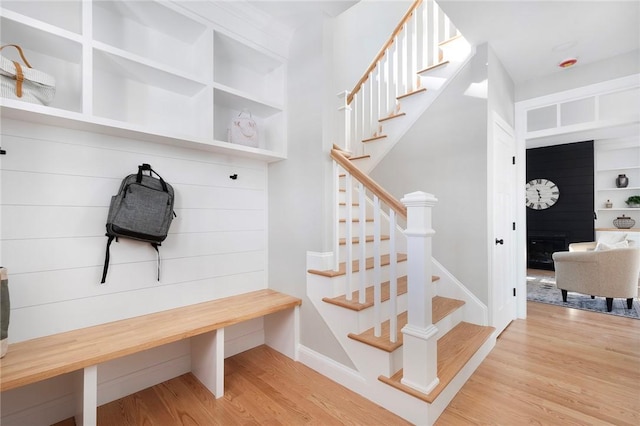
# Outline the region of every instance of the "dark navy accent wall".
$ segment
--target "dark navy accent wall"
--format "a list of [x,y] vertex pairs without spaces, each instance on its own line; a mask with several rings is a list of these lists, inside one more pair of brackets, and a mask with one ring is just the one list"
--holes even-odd
[[594,148],[593,141],[582,142],[530,149],[527,150],[526,167],[527,182],[537,178],[549,179],[556,183],[560,190],[560,198],[556,204],[546,210],[534,210],[527,208],[528,258],[529,267],[548,269],[554,269],[549,255],[554,251],[566,250],[571,242],[594,241]]

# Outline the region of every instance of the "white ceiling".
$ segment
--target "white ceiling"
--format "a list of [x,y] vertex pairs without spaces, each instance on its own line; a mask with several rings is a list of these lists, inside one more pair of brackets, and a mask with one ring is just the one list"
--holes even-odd
[[571,1],[548,0],[530,1],[482,1],[438,0],[441,7],[469,42],[475,45],[488,41],[516,84],[563,71],[556,65],[571,56],[578,59],[578,66],[606,59],[635,50],[640,49],[640,0],[612,1],[575,0]]
[[[563,71],[556,65],[566,58],[577,57],[578,66],[606,59],[635,50],[640,49],[640,0],[605,1],[583,0],[540,0],[536,1],[514,0],[487,1],[483,0],[438,0],[441,7],[468,40],[476,46],[488,41],[516,84]],[[336,16],[355,4],[357,0],[249,0],[250,4],[269,15],[280,24],[294,30],[305,24],[310,19],[322,16]]]
[[269,15],[280,24],[290,29],[294,30],[305,24],[311,19],[322,17],[334,17],[343,12],[359,0],[281,0],[277,1],[267,0],[249,0],[250,4]]

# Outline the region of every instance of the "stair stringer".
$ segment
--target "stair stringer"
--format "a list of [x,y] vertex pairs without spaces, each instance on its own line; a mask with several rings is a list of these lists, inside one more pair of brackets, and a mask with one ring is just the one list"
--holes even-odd
[[470,46],[470,53],[462,61],[451,61],[444,70],[437,71],[442,82],[437,88],[428,89],[425,93],[411,96],[401,100],[401,110],[407,114],[403,117],[386,121],[382,124],[383,132],[387,137],[376,141],[365,143],[358,141],[352,149],[355,155],[368,154],[370,158],[358,161],[358,167],[367,174],[373,169],[408,131],[438,97],[446,90],[450,83],[469,62],[475,56],[476,50],[475,46]]
[[[349,333],[360,333],[373,327],[372,309],[367,309],[359,312],[337,306],[323,301],[323,297],[331,297],[329,293],[331,284],[327,283],[331,278],[316,276],[308,276],[314,274],[308,274],[307,295],[357,369],[368,381],[377,381],[377,377],[381,374],[387,374],[391,375],[401,368],[402,354],[398,358],[397,354],[390,354],[357,341],[348,337]],[[389,319],[388,301],[383,303],[381,316],[385,320]],[[400,304],[406,306],[406,294],[398,298]]]

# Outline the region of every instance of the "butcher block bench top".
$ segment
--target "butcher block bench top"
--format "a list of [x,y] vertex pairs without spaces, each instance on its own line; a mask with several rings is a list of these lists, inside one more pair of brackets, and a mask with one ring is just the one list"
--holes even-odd
[[8,353],[0,362],[0,391],[8,390],[95,365],[114,359],[226,327],[238,323],[299,306],[302,303],[300,299],[268,289],[256,291],[150,314],[42,337],[9,345]]

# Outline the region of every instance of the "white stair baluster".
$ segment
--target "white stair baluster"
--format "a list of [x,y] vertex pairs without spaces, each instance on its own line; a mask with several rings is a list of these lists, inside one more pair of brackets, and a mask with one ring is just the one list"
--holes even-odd
[[394,210],[390,208],[389,221],[389,249],[390,263],[389,267],[390,271],[389,289],[390,293],[389,305],[390,319],[390,341],[395,343],[397,340],[397,317],[398,313],[397,304],[397,258],[395,237],[396,223],[396,214]]
[[346,189],[346,208],[345,231],[345,263],[346,279],[345,290],[346,300],[352,300],[352,295],[353,289],[352,282],[353,278],[352,249],[352,226],[353,222],[352,193],[353,190],[352,177],[350,173],[346,170],[346,181],[345,185]]
[[351,152],[352,139],[351,138],[352,134],[351,127],[351,108],[349,104],[347,104],[347,100],[349,92],[343,91],[338,94],[338,96],[341,100],[341,106],[339,107],[340,115],[340,119],[338,137],[338,144],[342,138],[343,142],[342,148],[347,152]]
[[333,206],[334,204],[333,213],[333,230],[334,260],[333,270],[337,271],[339,270],[340,256],[339,257],[340,247],[340,228],[339,224],[340,218],[340,176],[340,168],[334,160],[333,165],[334,187]]
[[384,113],[384,110],[381,109],[381,64],[379,63],[374,70],[372,74],[373,83],[374,101],[374,108],[373,106],[375,120],[380,119]]
[[365,84],[365,86],[367,89],[367,96],[369,100],[369,104],[367,110],[367,123],[368,129],[365,138],[371,137],[375,135],[378,130],[378,118],[374,115],[376,111],[375,102],[375,86],[374,71],[369,74],[369,78]]
[[409,86],[408,91],[416,90],[419,87],[417,83],[419,79],[415,72],[420,70],[418,63],[418,50],[417,46],[418,42],[418,14],[415,10],[407,25],[407,29],[410,33],[408,38],[410,42],[409,51],[409,56],[410,62],[408,68],[408,76]]
[[428,13],[427,3],[423,2],[418,9],[416,13],[418,16],[418,35],[419,45],[418,53],[419,51],[418,60],[418,67],[417,71],[424,69],[428,66],[429,50],[430,49],[429,42],[429,35],[428,16],[427,11]]
[[380,201],[378,196],[374,195],[373,202],[374,224],[374,235],[373,242],[374,248],[373,252],[374,262],[373,280],[374,284],[374,336],[379,337],[381,336],[381,325],[382,321],[381,304],[381,253],[380,242],[381,238],[380,231]]
[[362,304],[366,303],[366,223],[366,199],[365,188],[363,184],[359,183],[358,189],[359,193],[359,250],[359,298],[358,302]]

